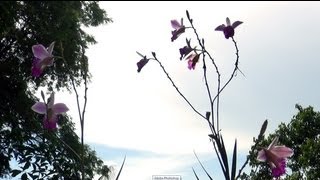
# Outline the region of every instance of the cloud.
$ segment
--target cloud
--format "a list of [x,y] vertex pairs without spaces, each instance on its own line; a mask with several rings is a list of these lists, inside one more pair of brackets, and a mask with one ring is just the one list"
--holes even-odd
[[[239,73],[221,95],[220,114],[220,126],[228,152],[232,151],[234,140],[237,139],[239,151],[243,154],[247,152],[252,143],[252,137],[257,135],[264,120],[269,118],[269,126],[266,132],[272,132],[280,122],[288,122],[294,113],[294,104],[298,102],[319,107],[318,99],[320,87],[314,83],[320,75],[317,67],[319,67],[318,56],[313,49],[304,47],[315,47],[320,38],[314,36],[319,29],[319,25],[312,22],[314,18],[319,16],[317,6],[289,4],[285,2],[275,3],[246,3],[239,6],[234,2],[222,3],[170,2],[170,5],[158,2],[147,3],[137,2],[100,2],[115,22],[100,27],[88,29],[88,33],[93,33],[99,43],[88,48],[89,68],[93,75],[92,82],[89,86],[85,126],[85,142],[93,142],[115,147],[140,151],[149,151],[160,156],[129,157],[125,178],[131,176],[150,179],[156,168],[165,173],[190,161],[194,162],[193,149],[201,155],[214,152],[207,136],[210,132],[206,122],[197,115],[177,93],[156,62],[150,61],[138,75],[136,64],[140,58],[135,51],[150,56],[151,51],[156,51],[157,55],[181,91],[186,96],[199,112],[204,114],[209,108],[202,72],[200,64],[195,71],[188,71],[186,61],[180,61],[178,48],[184,45],[186,34],[181,36],[175,44],[170,41],[171,34],[170,19],[185,17],[185,10],[188,9],[198,28],[200,36],[205,38],[208,49],[220,65],[223,72],[222,79],[225,83],[234,65],[235,51],[231,41],[226,41],[222,34],[214,31],[214,27],[224,22],[227,15],[232,21],[240,20],[245,23],[237,28],[236,37],[240,51],[240,67],[246,76],[245,78]],[[71,105],[70,112],[79,129],[75,99],[67,93],[56,98]],[[302,16],[296,13],[302,6],[310,9]],[[215,77],[212,77],[211,87],[216,87]],[[116,165],[122,164],[122,155],[120,155]],[[301,24],[315,24],[312,28]],[[167,166],[170,161],[175,161],[172,166]],[[298,19],[303,19],[303,23],[298,23]]]
[[[89,84],[88,95],[88,100],[85,119],[85,141],[105,144],[110,146],[140,150],[145,150],[157,153],[190,153],[194,149],[203,152],[208,152],[212,150],[207,136],[210,132],[207,123],[197,115],[177,93],[156,62],[149,62],[141,73],[137,73],[136,63],[140,58],[135,51],[144,48],[144,53],[150,53],[148,44],[154,44],[154,50],[159,49],[158,57],[165,66],[176,84],[199,112],[205,114],[209,107],[200,65],[196,71],[187,70],[187,63],[179,60],[178,48],[170,42],[170,18],[156,16],[152,25],[155,29],[149,33],[140,32],[143,26],[138,24],[134,26],[129,24],[134,15],[130,17],[115,14],[114,23],[90,31],[94,33],[99,43],[90,47],[87,52],[89,57],[90,64],[89,68],[93,75],[92,83]],[[252,136],[248,131],[234,130],[223,131],[226,141],[230,142],[232,148],[234,140],[237,136],[239,143],[239,148],[244,150],[249,147],[247,142],[251,142]],[[80,134],[75,100],[73,96],[68,104],[72,104],[70,109],[78,128]],[[70,95],[62,95],[60,99],[70,99]],[[146,42],[152,37],[158,43]],[[165,37],[165,31],[168,37],[167,41],[160,37]],[[130,26],[130,33],[126,31],[126,26]],[[223,119],[222,125],[226,125],[227,119]],[[79,93],[81,98],[83,94],[83,87]],[[208,22],[210,18],[200,19]],[[177,59],[166,59],[172,56]],[[165,21],[169,24],[164,28]],[[140,18],[136,23],[142,23]],[[159,35],[153,36],[154,31]],[[96,52],[104,52],[103,54]]]
[[[153,175],[177,175],[181,176],[183,180],[193,180],[194,176],[192,170],[193,167],[200,178],[201,179],[207,179],[206,175],[193,153],[185,154],[174,153],[168,154],[159,154],[146,151],[134,151],[130,149],[115,148],[99,144],[90,144],[98,153],[99,157],[105,160],[105,164],[114,168],[112,180],[118,173],[124,157],[126,154],[126,160],[120,178],[126,180],[133,179],[150,180]],[[204,167],[208,171],[210,175],[216,179],[222,179],[223,175],[219,164],[215,154],[213,151],[209,153],[201,153],[196,150],[196,153]],[[244,162],[246,157],[246,153],[238,152],[237,167],[241,167]],[[231,164],[231,159],[230,159],[233,155],[229,154],[229,161]]]

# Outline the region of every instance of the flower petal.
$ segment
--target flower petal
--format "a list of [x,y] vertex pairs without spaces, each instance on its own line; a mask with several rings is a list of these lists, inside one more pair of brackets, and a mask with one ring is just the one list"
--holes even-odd
[[137,72],[140,72],[143,67],[148,63],[149,59],[144,58],[142,59],[137,63],[137,68],[138,66]]
[[272,151],[277,157],[281,158],[285,158],[289,157],[293,155],[293,150],[290,148],[283,146],[275,146],[271,149],[269,150]]
[[40,66],[41,60],[39,58],[33,57],[33,60],[32,65],[35,66]]
[[174,29],[178,30],[177,29],[181,28],[181,24],[176,20],[171,20],[171,25]]
[[235,21],[232,25],[232,26],[234,29],[238,26],[244,22],[239,21]]
[[270,165],[271,168],[278,167],[279,167],[279,163],[283,158],[278,157],[275,153],[270,150],[266,149],[264,149],[266,157],[267,160]]
[[193,69],[194,71],[195,67],[194,65],[193,67],[193,62],[190,58],[190,60],[188,60],[188,69],[191,70]]
[[47,49],[50,56],[52,55],[53,50],[55,43],[56,42],[52,42],[48,48],[49,49]]
[[271,169],[272,171],[272,176],[277,178],[286,173],[285,166],[286,168],[286,160],[284,159],[280,159],[278,163],[278,166],[276,166]]
[[179,49],[180,54],[181,56],[180,55],[180,60],[184,59],[182,58],[184,57],[188,55],[188,54],[192,52],[193,49],[187,46],[183,46],[185,47]]
[[191,71],[191,69],[195,69],[195,66],[198,61],[200,54],[191,54],[187,57],[188,61],[188,67]]
[[276,143],[277,145],[278,140],[278,136],[277,136],[275,137],[274,138],[272,142],[271,142],[267,149],[269,149],[273,148],[273,145],[274,147]]
[[67,112],[69,109],[64,103],[56,103],[58,104],[54,104],[52,108],[52,109],[54,113],[55,114],[59,114]]
[[51,116],[53,117],[49,120],[45,118],[43,120],[43,124],[44,128],[49,130],[53,130],[57,128],[57,118],[54,114],[54,116]]
[[48,108],[52,108],[54,104],[54,93],[53,91],[48,99]]
[[266,154],[264,149],[260,150],[258,153],[257,160],[265,162],[266,160]]
[[43,73],[42,72],[41,68],[33,67],[32,68],[31,72],[32,70],[32,76],[37,77],[41,77],[39,76]]
[[41,62],[39,58],[34,57],[33,60],[32,69],[31,67],[31,72],[32,76],[39,77],[42,73]]
[[172,35],[171,40],[172,42],[178,38],[181,34],[185,32],[185,28],[183,25],[182,27],[176,30],[172,31]]
[[48,52],[45,47],[41,44],[37,44],[39,45],[33,45],[32,47],[32,51],[35,57],[40,59],[41,60],[42,60],[50,56]]
[[187,60],[191,60],[191,62],[196,55],[197,54],[193,53],[186,57]]
[[40,114],[45,114],[46,112],[46,107],[45,103],[41,102],[38,102],[34,104],[31,108],[32,110]]
[[224,28],[223,32],[225,36],[226,40],[227,39],[234,36],[234,30],[232,26],[228,26]]
[[44,59],[43,58],[43,62],[42,60],[41,63],[42,67],[51,66],[53,65],[54,60],[53,56],[49,56],[51,57],[48,57]]
[[226,20],[226,24],[227,26],[231,26],[230,20],[227,16]]
[[214,31],[223,31],[226,26],[223,24],[221,25],[220,25],[214,29],[216,30]]

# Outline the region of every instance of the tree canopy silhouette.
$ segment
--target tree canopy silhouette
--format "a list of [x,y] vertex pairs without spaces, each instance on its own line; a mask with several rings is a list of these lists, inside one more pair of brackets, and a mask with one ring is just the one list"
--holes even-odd
[[[284,145],[294,148],[294,153],[292,157],[290,157],[288,164],[288,168],[290,168],[290,171],[284,179],[289,180],[312,179],[320,179],[320,166],[319,162],[320,156],[320,112],[315,111],[311,106],[304,108],[300,105],[296,104],[296,108],[298,112],[291,120],[288,124],[281,123],[275,131],[275,133],[270,134],[266,139],[260,142],[258,146],[263,147],[269,144],[274,136],[279,136],[279,141]],[[257,150],[251,149],[249,157],[250,157],[250,165],[252,170],[249,174],[243,173],[241,179],[259,180],[257,179],[272,179],[271,174],[269,171],[268,164],[256,161],[256,157]]]
[[[90,79],[90,73],[88,69],[88,59],[85,52],[90,43],[96,43],[94,37],[84,32],[83,27],[98,26],[112,21],[96,1],[87,2],[81,1],[36,1],[2,1],[0,5],[0,127],[0,177],[16,176],[20,174],[22,179],[41,179],[50,177],[55,179],[62,178],[79,178],[81,170],[79,159],[69,146],[80,154],[81,144],[75,131],[74,124],[68,116],[59,117],[58,122],[60,128],[53,133],[44,129],[42,125],[41,116],[29,109],[38,100],[35,94],[39,87],[47,87],[49,91],[65,89],[71,91],[71,78],[73,78],[76,86],[83,82],[85,76]],[[43,44],[47,47],[52,41],[56,42],[53,54],[63,54],[65,62],[57,58],[54,64],[54,68],[46,68],[41,76],[37,78],[31,76],[31,69],[33,56],[31,46],[37,44]],[[86,178],[92,179],[95,173],[107,176],[110,170],[87,144],[85,148],[85,170]]]

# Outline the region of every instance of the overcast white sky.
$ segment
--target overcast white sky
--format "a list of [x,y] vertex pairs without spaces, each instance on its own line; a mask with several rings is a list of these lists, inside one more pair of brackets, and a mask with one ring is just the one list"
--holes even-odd
[[[268,133],[273,132],[280,122],[288,123],[296,111],[294,107],[296,103],[306,106],[310,105],[320,111],[319,61],[320,33],[320,2],[170,2],[99,2],[101,6],[115,22],[86,30],[95,37],[99,44],[90,46],[87,52],[91,72],[93,76],[88,92],[88,102],[85,121],[85,139],[109,165],[114,165],[117,170],[127,153],[127,160],[120,180],[150,180],[153,175],[172,174],[181,175],[183,180],[195,179],[190,168],[194,166],[198,173],[204,176],[193,154],[193,149],[197,152],[201,160],[205,161],[213,177],[221,180],[221,174],[207,135],[209,131],[206,123],[196,115],[175,90],[156,62],[149,62],[138,74],[136,64],[140,59],[136,51],[151,57],[151,50],[155,52],[179,88],[201,113],[209,110],[202,73],[202,64],[197,65],[196,70],[190,71],[187,67],[187,62],[179,60],[179,48],[184,45],[186,37],[193,37],[192,42],[196,42],[191,33],[185,33],[172,43],[170,20],[184,18],[187,26],[185,10],[188,10],[201,37],[205,39],[207,48],[220,66],[223,80],[229,77],[235,61],[235,50],[231,40],[226,40],[221,32],[214,31],[215,26],[225,23],[226,16],[233,21],[239,20],[245,22],[236,28],[235,39],[238,43],[240,58],[240,67],[246,76],[238,75],[222,94],[221,101],[220,122],[227,149],[232,150],[234,139],[237,138],[240,156],[238,167],[242,164],[252,142],[252,137],[257,135],[264,120],[269,119]],[[69,113],[79,125],[74,95],[62,94],[56,99],[66,103],[71,109]],[[217,82],[212,81],[212,87]]]

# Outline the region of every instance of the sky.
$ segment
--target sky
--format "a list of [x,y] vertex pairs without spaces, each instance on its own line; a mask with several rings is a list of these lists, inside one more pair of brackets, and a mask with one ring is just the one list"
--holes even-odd
[[[269,122],[266,134],[272,133],[280,123],[288,123],[297,112],[294,105],[311,106],[320,111],[320,82],[320,66],[318,50],[320,46],[319,2],[191,2],[118,2],[106,1],[99,4],[113,20],[113,22],[99,27],[85,28],[86,32],[93,35],[98,43],[90,46],[87,52],[92,81],[88,86],[88,101],[85,117],[85,140],[107,164],[113,166],[116,174],[124,157],[127,157],[120,180],[151,180],[153,175],[179,175],[184,180],[195,179],[192,172],[192,166],[202,179],[207,179],[193,153],[195,151],[214,179],[223,179],[215,153],[208,137],[210,131],[205,121],[194,112],[176,91],[157,63],[150,61],[138,74],[136,64],[141,58],[136,54],[138,50],[141,54],[151,57],[151,52],[156,52],[157,56],[181,91],[194,106],[203,114],[209,110],[208,99],[204,85],[202,63],[198,63],[195,70],[188,70],[186,61],[180,61],[179,49],[185,45],[185,38],[192,38],[191,42],[196,45],[194,34],[189,29],[175,41],[171,43],[171,28],[170,20],[184,18],[184,24],[188,27],[185,11],[188,10],[200,37],[205,39],[206,48],[215,59],[221,71],[223,84],[233,71],[235,57],[235,49],[231,39],[225,39],[222,32],[214,31],[215,27],[224,23],[227,16],[233,22],[238,20],[244,22],[236,30],[234,37],[239,46],[239,67],[245,76],[239,73],[222,93],[220,101],[220,125],[228,153],[230,157],[235,139],[238,143],[238,169],[244,162],[252,143],[252,138],[257,136],[264,120],[268,118]],[[67,113],[72,116],[79,135],[80,129],[76,106],[75,95],[64,92],[56,95],[56,102],[65,102],[71,110]],[[215,72],[211,70],[210,83],[212,87],[216,87]],[[79,93],[83,96],[83,89],[79,88]]]

